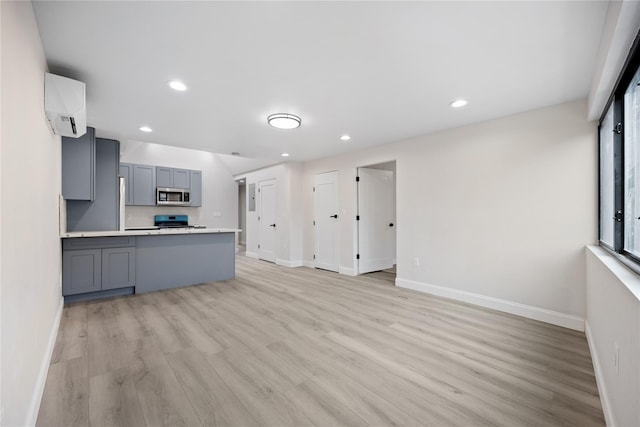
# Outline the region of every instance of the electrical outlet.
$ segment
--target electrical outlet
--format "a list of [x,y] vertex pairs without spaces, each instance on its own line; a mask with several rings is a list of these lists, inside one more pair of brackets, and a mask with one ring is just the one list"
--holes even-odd
[[617,342],[614,342],[614,366],[616,374],[617,375],[619,375],[619,348]]

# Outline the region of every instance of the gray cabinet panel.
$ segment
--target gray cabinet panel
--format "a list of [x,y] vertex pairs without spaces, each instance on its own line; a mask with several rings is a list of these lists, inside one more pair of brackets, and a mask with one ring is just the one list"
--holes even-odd
[[190,187],[191,207],[198,207],[202,206],[202,175],[201,171],[190,170]]
[[85,250],[63,251],[63,272],[62,289],[63,295],[71,295],[83,293],[99,291],[101,288],[101,268],[102,262],[100,249]]
[[69,232],[86,231],[104,231],[117,230],[119,226],[119,188],[118,184],[119,162],[119,141],[109,139],[95,138],[95,147],[94,196],[93,201],[68,200],[67,205],[67,228]]
[[173,187],[173,170],[172,168],[156,166],[156,181],[157,187]]
[[124,177],[125,181],[125,205],[133,205],[133,188],[132,184],[133,176],[133,165],[129,163],[120,163],[119,168],[119,176]]
[[173,187],[177,188],[190,189],[190,171],[182,169],[173,169]]
[[229,279],[235,277],[235,233],[225,233],[172,235],[137,236],[136,257],[136,293]]
[[95,150],[95,129],[87,126],[87,132],[81,138],[74,138],[62,137],[62,195],[67,200],[83,200],[90,201],[94,200],[95,184],[94,180],[96,155]]
[[135,164],[133,166],[133,204],[139,206],[143,205],[146,206],[156,206],[156,169],[154,166]]
[[113,247],[131,247],[135,246],[135,236],[119,236],[117,237],[93,237],[71,238],[63,239],[63,250],[65,251],[69,250],[88,249],[99,249]]
[[102,290],[113,289],[125,287],[135,286],[135,248],[131,247],[127,248],[114,248],[102,249]]

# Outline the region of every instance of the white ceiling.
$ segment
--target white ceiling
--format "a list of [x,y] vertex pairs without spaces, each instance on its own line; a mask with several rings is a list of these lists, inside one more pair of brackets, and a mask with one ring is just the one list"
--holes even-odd
[[[303,161],[396,141],[418,135],[586,97],[591,81],[608,3],[595,1],[474,2],[183,2],[65,2],[34,2],[34,9],[50,71],[87,82],[87,120],[101,136],[179,146],[225,154],[239,151],[246,161],[235,158],[230,169],[235,173],[283,161],[279,153],[290,152],[288,160]],[[267,125],[266,116],[279,111],[302,116],[302,126],[295,130],[277,130]],[[170,79],[184,80],[190,90],[179,94],[166,86]],[[449,103],[458,98],[469,99],[468,107],[451,109]],[[137,130],[142,124],[154,129],[149,135]],[[353,136],[348,143],[338,139],[344,132]]]

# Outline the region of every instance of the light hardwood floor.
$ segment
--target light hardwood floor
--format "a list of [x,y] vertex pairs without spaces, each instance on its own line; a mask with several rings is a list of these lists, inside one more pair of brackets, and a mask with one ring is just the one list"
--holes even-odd
[[37,423],[38,426],[326,426],[525,426],[603,426],[604,422],[585,334],[392,286],[392,274],[376,273],[355,278],[307,268],[292,269],[238,256],[236,279],[65,307]]

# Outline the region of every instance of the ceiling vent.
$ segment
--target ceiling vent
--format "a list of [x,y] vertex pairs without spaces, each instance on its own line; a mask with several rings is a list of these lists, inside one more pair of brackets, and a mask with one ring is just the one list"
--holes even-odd
[[86,133],[86,106],[85,83],[68,78],[48,73],[45,73],[45,112],[54,134],[64,136],[78,138]]

